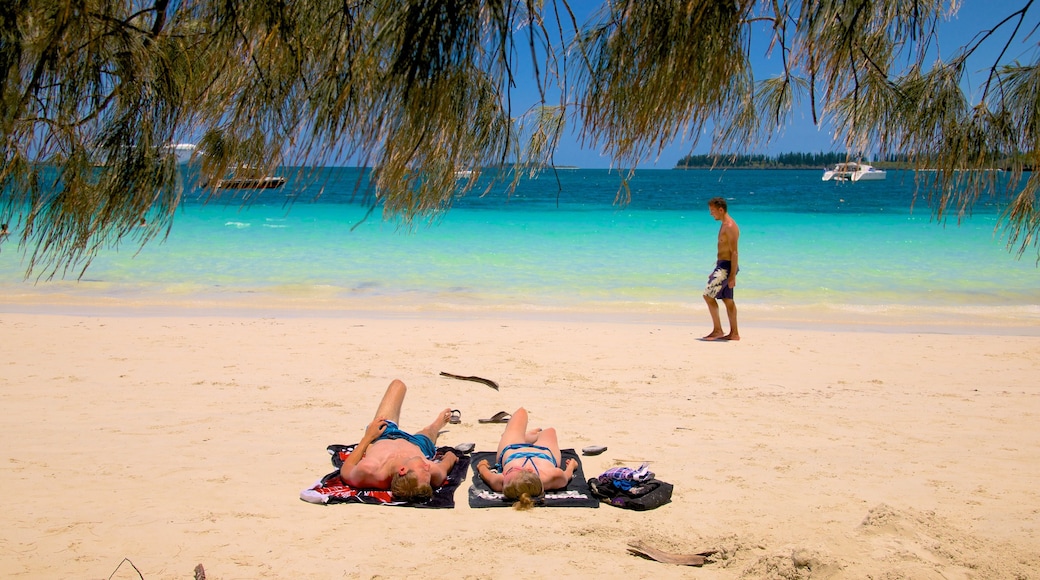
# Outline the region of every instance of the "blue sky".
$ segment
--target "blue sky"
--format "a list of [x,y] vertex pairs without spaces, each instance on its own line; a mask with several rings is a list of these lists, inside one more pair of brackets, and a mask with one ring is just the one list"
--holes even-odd
[[[940,26],[939,49],[944,57],[966,44],[981,30],[991,28],[1011,13],[1024,5],[1026,1],[1003,0],[995,2],[982,2],[978,0],[966,0],[952,19]],[[788,126],[782,129],[765,150],[757,152],[773,155],[784,152],[843,151],[843,147],[833,143],[831,131],[814,126],[808,105],[803,103],[801,109],[795,111]],[[575,133],[571,130],[557,152],[555,160],[558,165],[573,165],[589,168],[605,168],[610,166],[610,160],[595,149],[581,146]],[[710,145],[710,136],[703,136],[695,149],[691,150],[689,143],[675,142],[668,146],[657,159],[646,160],[640,166],[644,168],[672,168],[680,157],[690,153],[707,153]],[[1038,39],[1034,35],[1027,44],[1021,41],[1021,36],[1037,27],[1040,9],[1035,7],[1019,34],[1020,40],[1012,45],[1002,60],[1007,63],[1016,58],[1029,62],[1035,59]],[[779,67],[778,58],[775,54],[769,59],[765,54],[769,35],[756,32],[751,56],[756,78],[762,78]],[[969,72],[974,73],[990,66],[1003,46],[1006,35],[1002,35],[997,39],[991,40],[982,46],[976,58],[969,62]],[[581,23],[597,7],[601,5],[600,1],[578,0],[570,3]],[[514,92],[514,111],[523,103],[534,103],[538,98],[530,83]],[[970,94],[980,90],[977,74],[968,81],[965,88]]]
[[[940,24],[938,49],[944,59],[973,40],[982,30],[991,29],[1013,12],[1026,4],[1028,0],[963,0],[956,15]],[[777,131],[767,147],[752,152],[773,155],[786,152],[844,152],[844,147],[833,140],[832,130],[814,125],[808,103],[803,101],[792,113],[788,124]],[[572,120],[570,126],[553,159],[557,165],[571,165],[586,168],[611,168],[611,160],[599,149],[581,144]],[[512,112],[516,116],[538,102],[538,95],[531,72],[523,30],[519,32],[517,51],[526,52],[514,69],[518,86],[512,92]],[[975,98],[980,90],[984,71],[994,63],[1007,38],[1010,26],[1005,25],[997,36],[984,43],[969,62],[969,75],[964,89]],[[1009,47],[1001,62],[1008,63],[1016,59],[1025,62],[1036,61],[1040,32],[1026,39],[1040,24],[1040,6],[1034,6],[1019,32],[1018,40]],[[669,143],[658,157],[643,160],[638,167],[671,169],[681,157],[690,154],[704,154],[709,152],[711,135],[703,135],[694,149],[688,140]],[[752,37],[751,60],[756,79],[762,79],[777,73],[782,68],[777,54],[766,55],[769,39],[768,29],[755,30]],[[580,25],[585,23],[594,10],[602,6],[605,0],[569,0]],[[353,166],[358,160],[349,160],[344,163]]]

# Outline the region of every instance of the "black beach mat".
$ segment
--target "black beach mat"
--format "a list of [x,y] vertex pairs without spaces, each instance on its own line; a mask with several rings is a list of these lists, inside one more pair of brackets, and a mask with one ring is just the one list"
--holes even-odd
[[[546,493],[542,502],[536,501],[537,505],[547,507],[580,507],[599,508],[600,500],[593,496],[582,469],[581,461],[574,449],[562,449],[561,453],[564,463],[569,458],[577,461],[578,465],[570,482],[565,489]],[[473,469],[472,484],[469,490],[469,504],[471,508],[500,507],[511,507],[515,501],[506,499],[501,493],[492,491],[480,476],[476,469]],[[488,460],[489,464],[495,465],[497,452],[489,452],[477,452],[473,454],[471,463],[475,466],[483,459]]]

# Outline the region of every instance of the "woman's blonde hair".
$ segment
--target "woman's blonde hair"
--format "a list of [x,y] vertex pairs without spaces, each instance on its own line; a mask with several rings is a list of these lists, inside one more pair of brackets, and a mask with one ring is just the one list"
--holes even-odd
[[523,471],[516,476],[508,485],[504,486],[503,491],[504,496],[508,499],[516,500],[514,507],[518,510],[527,510],[534,506],[533,498],[540,497],[543,493],[543,485],[537,473],[527,471]]
[[430,500],[433,494],[432,486],[428,483],[423,484],[419,484],[417,473],[413,470],[409,470],[406,474],[402,475],[395,473],[392,478],[390,490],[395,500],[417,503],[423,503]]

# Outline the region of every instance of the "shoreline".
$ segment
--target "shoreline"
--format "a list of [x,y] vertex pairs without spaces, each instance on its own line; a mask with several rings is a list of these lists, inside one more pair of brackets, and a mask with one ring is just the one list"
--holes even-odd
[[[698,328],[711,324],[703,302],[640,304],[606,302],[556,305],[534,304],[507,304],[474,301],[465,302],[456,297],[419,303],[410,302],[406,297],[365,296],[350,298],[338,296],[297,296],[259,292],[238,292],[200,296],[111,296],[72,292],[28,292],[0,297],[0,313],[129,317],[330,318],[473,320],[489,319],[662,324]],[[777,304],[738,302],[741,328],[755,328],[864,332],[966,334],[1022,336],[1040,336],[1040,305],[978,306],[887,304]]]

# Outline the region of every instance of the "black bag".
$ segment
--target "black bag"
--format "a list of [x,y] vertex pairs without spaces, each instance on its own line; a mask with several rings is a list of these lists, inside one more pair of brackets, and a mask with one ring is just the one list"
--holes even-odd
[[601,483],[598,478],[588,479],[592,494],[603,502],[619,507],[641,511],[653,509],[670,502],[674,485],[657,479],[653,479],[633,485],[629,490],[623,490],[612,485]]

